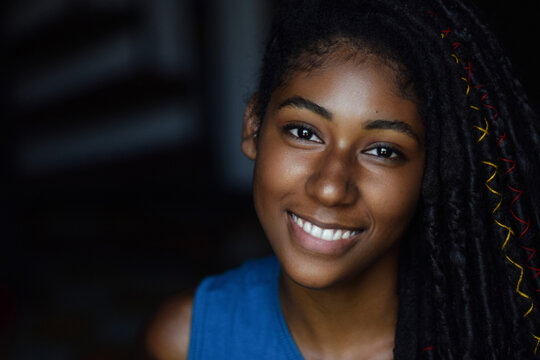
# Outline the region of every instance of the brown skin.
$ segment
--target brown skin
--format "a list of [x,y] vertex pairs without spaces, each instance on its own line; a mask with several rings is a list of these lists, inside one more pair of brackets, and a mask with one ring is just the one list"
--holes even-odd
[[[307,73],[296,73],[280,88],[273,93],[262,125],[252,110],[253,100],[248,107],[244,121],[242,150],[251,159],[255,160],[254,185],[254,202],[260,221],[282,267],[280,279],[280,298],[284,316],[295,342],[306,359],[392,359],[398,308],[397,281],[399,242],[416,210],[424,167],[425,152],[424,143],[425,131],[415,104],[398,93],[392,69],[371,56],[360,61],[343,61],[336,55],[322,67]],[[157,317],[148,344],[157,359],[176,359],[158,348],[173,349],[180,360],[186,357],[188,341],[181,341],[186,347],[179,349],[173,332],[189,337],[189,322],[179,322],[178,318],[189,319],[193,299],[183,299]],[[292,213],[324,228],[355,230],[360,232],[341,244],[327,249],[295,225],[291,218]]]

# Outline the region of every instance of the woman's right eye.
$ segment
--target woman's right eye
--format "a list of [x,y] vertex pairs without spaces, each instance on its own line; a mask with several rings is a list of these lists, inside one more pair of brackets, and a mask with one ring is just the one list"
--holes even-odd
[[286,127],[286,131],[293,136],[297,138],[302,140],[320,143],[322,143],[322,141],[315,133],[315,131],[310,128],[306,126],[298,125],[290,125]]

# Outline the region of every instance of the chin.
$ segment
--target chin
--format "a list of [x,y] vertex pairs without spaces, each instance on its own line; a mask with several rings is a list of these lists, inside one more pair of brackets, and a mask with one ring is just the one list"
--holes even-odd
[[344,256],[338,257],[327,257],[296,252],[292,249],[284,249],[283,253],[278,250],[276,254],[282,268],[283,275],[289,279],[294,283],[305,288],[321,290],[350,285],[354,286],[365,280],[369,282],[372,280],[376,281],[382,281],[392,274],[397,274],[397,267],[399,255],[399,244],[395,246],[391,246],[378,255],[374,254],[367,256],[370,251],[367,249],[359,249]]
[[357,273],[362,270],[351,271],[343,268],[343,264],[338,263],[324,259],[313,258],[309,259],[287,258],[283,259],[278,256],[282,267],[283,276],[285,276],[296,284],[306,288],[322,290],[330,288],[343,283],[352,278],[351,273]]

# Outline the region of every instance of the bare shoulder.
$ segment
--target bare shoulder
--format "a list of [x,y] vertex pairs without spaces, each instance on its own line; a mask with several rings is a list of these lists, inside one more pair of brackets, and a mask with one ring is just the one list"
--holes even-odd
[[161,360],[176,360],[187,359],[191,327],[191,320],[193,305],[194,291],[190,290],[172,298],[165,302],[163,306],[159,309],[156,315],[150,324],[145,339],[146,350],[154,359]]

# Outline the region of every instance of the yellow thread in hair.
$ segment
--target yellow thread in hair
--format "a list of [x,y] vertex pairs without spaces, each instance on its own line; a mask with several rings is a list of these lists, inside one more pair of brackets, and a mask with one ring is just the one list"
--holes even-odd
[[[494,173],[486,180],[485,185],[489,191],[498,196],[499,196],[500,200],[492,211],[492,214],[498,210],[502,203],[502,198],[503,200],[502,194],[490,187],[489,183],[494,179],[496,175],[499,167],[495,164],[487,161],[481,161],[485,164],[495,168]],[[494,218],[494,222],[499,226],[507,230],[507,235],[505,240],[502,245],[501,250],[503,250],[507,245],[509,241],[511,236],[515,234],[512,228],[500,222]]]
[[[523,277],[524,272],[523,267],[515,262],[506,255],[505,256],[508,261],[509,261],[520,270],[520,276],[516,288],[516,293],[525,298],[531,302],[531,306],[527,312],[523,316],[524,319],[526,317],[533,311],[534,305],[532,298],[521,291],[520,287]],[[492,214],[496,212],[501,205],[502,201],[502,194],[496,191],[489,186],[489,184],[495,177],[498,170],[498,166],[488,161],[481,161],[485,164],[495,168],[495,171],[485,183],[486,187],[493,193],[500,197],[500,200],[496,207],[492,210]],[[503,251],[514,232],[512,228],[499,222],[498,220],[494,218],[494,222],[499,226],[507,230],[507,235],[501,249]],[[487,136],[489,135],[489,126],[485,117],[486,127],[482,128],[478,126],[473,126],[477,129],[483,132],[482,136],[477,140],[480,142]],[[534,349],[534,355],[536,355],[540,346],[540,336],[531,333],[532,337],[537,341]],[[461,79],[467,83],[466,95],[469,95],[471,86],[470,81],[466,78],[462,77]],[[455,59],[457,64],[460,63],[456,54],[452,52],[451,56]],[[469,105],[471,109],[479,111],[481,109],[477,106]],[[446,38],[447,33],[443,32],[441,34],[442,39]]]
[[501,205],[502,203],[502,194],[491,188],[489,184],[495,177],[497,173],[498,167],[498,166],[490,162],[484,161],[481,162],[485,164],[494,167],[495,169],[494,173],[486,180],[485,185],[491,192],[500,197],[500,199],[498,203],[494,209],[492,210],[492,214],[496,212]]
[[531,334],[536,341],[537,341],[534,351],[534,355],[538,354],[537,353],[538,348],[540,344],[540,337],[533,334]]
[[509,241],[511,236],[515,234],[512,228],[499,222],[498,220],[494,219],[494,222],[499,226],[507,230],[508,231],[507,234],[506,238],[501,247],[501,250],[504,250]]
[[520,269],[520,275],[516,288],[516,292],[521,296],[525,298],[531,302],[531,306],[527,312],[523,315],[523,318],[527,317],[532,311],[534,307],[534,304],[532,298],[524,293],[520,290],[520,286],[523,278],[523,267],[515,262],[506,255],[506,259],[512,263],[515,266]]
[[485,129],[475,125],[474,127],[479,130],[483,132],[483,135],[479,138],[477,142],[481,142],[487,135],[489,135],[488,129],[489,131],[489,126],[488,122],[486,118],[484,118],[486,127]]
[[466,95],[468,95],[470,91],[470,82],[464,77],[460,78],[467,83],[467,86]]

